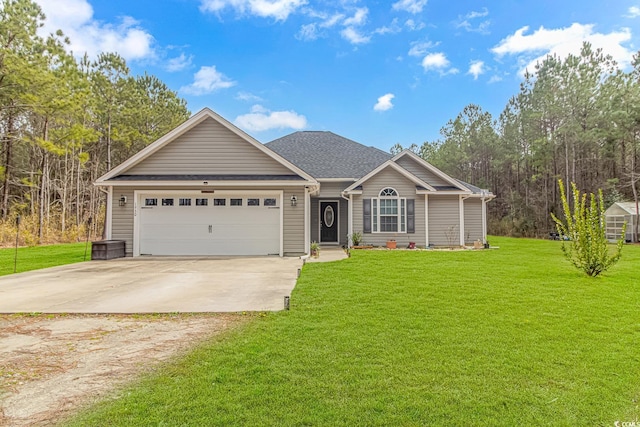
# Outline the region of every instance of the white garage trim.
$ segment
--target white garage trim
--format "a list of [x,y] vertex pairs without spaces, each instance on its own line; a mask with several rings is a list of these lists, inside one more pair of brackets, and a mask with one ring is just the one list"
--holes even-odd
[[141,208],[143,205],[143,199],[148,196],[155,197],[164,196],[178,198],[185,198],[189,197],[194,198],[223,197],[227,198],[235,196],[257,196],[262,197],[266,196],[279,197],[279,223],[279,249],[278,253],[281,258],[284,254],[284,196],[282,190],[217,190],[205,193],[199,190],[177,190],[165,189],[163,190],[134,190],[134,197],[133,240],[133,256],[140,256],[140,243],[142,226],[141,221]]
[[106,240],[111,240],[112,238],[113,208],[112,209],[113,199],[113,187],[109,185],[106,203],[106,218],[105,222],[106,222],[105,228]]

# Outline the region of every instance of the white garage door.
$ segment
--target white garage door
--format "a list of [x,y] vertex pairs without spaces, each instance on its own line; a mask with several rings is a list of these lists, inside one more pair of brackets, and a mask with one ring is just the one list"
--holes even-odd
[[199,195],[182,195],[178,194],[148,195],[140,196],[139,239],[139,255],[278,255],[280,251],[280,195],[275,195]]

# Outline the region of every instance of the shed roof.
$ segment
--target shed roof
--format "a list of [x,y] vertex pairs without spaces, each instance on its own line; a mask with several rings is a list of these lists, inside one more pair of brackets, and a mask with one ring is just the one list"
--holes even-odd
[[614,204],[607,209],[606,213],[612,214],[615,211],[619,211],[620,208],[621,209],[627,213],[627,214],[636,215],[636,206],[635,202],[615,202]]

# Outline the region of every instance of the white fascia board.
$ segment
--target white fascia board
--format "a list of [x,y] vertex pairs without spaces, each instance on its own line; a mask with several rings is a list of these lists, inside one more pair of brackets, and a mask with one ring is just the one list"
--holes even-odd
[[424,194],[432,196],[445,195],[463,195],[467,197],[471,197],[475,196],[469,191],[430,191],[418,190],[417,189],[416,194]]
[[254,146],[270,157],[300,176],[310,183],[318,183],[314,178],[273,151],[266,147],[254,138],[249,135],[210,109],[205,107],[186,121],[133,156],[121,164],[97,179],[96,183],[101,183],[122,173],[143,160],[200,123],[207,118],[211,118],[226,128]]
[[392,159],[385,162],[344,190],[344,192],[348,194],[352,191],[357,187],[361,185],[375,175],[388,167],[392,168],[416,184],[431,190],[434,191],[436,190],[430,185],[417,177],[410,172],[403,168],[399,165]]
[[317,181],[321,183],[324,182],[353,182],[357,181],[357,178],[318,178]]
[[464,191],[470,191],[470,189],[429,163],[416,154],[409,150],[405,149],[400,153],[395,156],[392,160],[395,161],[401,158],[406,155],[410,157],[415,160],[424,167],[444,180],[448,182],[454,186]]
[[300,182],[282,181],[206,181],[209,183],[204,185],[202,181],[155,181],[110,181],[106,183],[95,183],[96,186],[132,187],[192,187],[197,186],[204,189],[214,187],[232,187],[247,186],[264,187],[271,186],[284,187],[282,186],[292,187],[309,186],[309,183],[305,181]]
[[95,182],[100,184],[109,179],[120,174],[124,171],[130,168],[157,151],[168,143],[180,136],[200,123],[208,117],[207,109],[203,109],[169,132],[140,151],[96,180]]

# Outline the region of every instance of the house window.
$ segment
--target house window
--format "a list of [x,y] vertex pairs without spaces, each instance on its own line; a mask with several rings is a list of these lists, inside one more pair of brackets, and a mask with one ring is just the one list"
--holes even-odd
[[213,201],[214,201],[213,205],[216,206],[225,206],[226,204],[226,199],[222,198],[214,198]]
[[264,206],[270,206],[268,207],[275,206],[276,206],[276,199],[274,198],[265,198],[264,201]]
[[230,206],[242,206],[242,198],[233,198],[231,199],[230,200]]
[[406,199],[399,197],[398,193],[395,189],[388,187],[379,192],[379,197],[372,199],[372,232],[385,233],[391,232],[398,233],[406,233]]
[[196,198],[196,206],[207,206],[208,204],[208,199],[206,198]]
[[157,198],[146,198],[145,201],[145,206],[157,206],[158,202]]
[[162,201],[162,206],[174,206],[174,199],[172,198],[163,198]]
[[180,198],[179,201],[179,206],[191,206],[191,198]]
[[260,199],[258,198],[248,198],[247,201],[247,206],[259,206],[260,204]]

